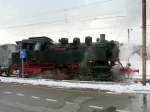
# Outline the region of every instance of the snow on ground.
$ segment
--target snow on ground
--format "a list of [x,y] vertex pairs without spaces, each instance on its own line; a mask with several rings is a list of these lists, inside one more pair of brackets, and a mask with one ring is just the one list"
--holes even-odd
[[51,87],[55,87],[70,88],[91,89],[99,90],[102,91],[100,90],[110,91],[114,93],[149,93],[150,95],[150,86],[149,82],[146,86],[144,86],[140,83],[121,83],[107,82],[109,83],[105,82],[92,82],[84,81],[86,82],[78,81],[58,81],[54,80],[40,79],[30,79],[22,78],[6,77],[0,77],[0,81],[6,83],[17,83],[24,84],[39,85],[43,85]]

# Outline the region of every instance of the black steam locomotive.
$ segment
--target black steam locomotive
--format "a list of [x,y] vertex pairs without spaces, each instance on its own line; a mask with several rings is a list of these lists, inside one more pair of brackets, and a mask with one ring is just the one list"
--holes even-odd
[[[105,34],[100,34],[100,38],[97,38],[97,42],[92,42],[92,37],[90,36],[85,37],[85,42],[81,43],[79,38],[74,38],[72,43],[68,43],[68,38],[61,38],[58,43],[54,43],[53,40],[47,37],[31,37],[31,38],[16,42],[18,47],[18,48],[22,48],[26,50],[27,56],[23,61],[24,61],[24,73],[27,75],[31,74],[34,75],[40,76],[45,78],[62,79],[60,80],[69,79],[90,80],[100,80],[105,81],[112,80],[113,76],[111,70],[114,65],[117,60],[118,62],[119,54],[119,47],[118,42],[114,41],[109,41],[105,40]],[[12,67],[10,67],[20,71],[21,71],[21,62],[19,56],[19,52],[17,52],[12,54]]]

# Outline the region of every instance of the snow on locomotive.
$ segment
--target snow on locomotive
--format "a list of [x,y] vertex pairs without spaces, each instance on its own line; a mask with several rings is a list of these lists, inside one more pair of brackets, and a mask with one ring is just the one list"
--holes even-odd
[[[26,76],[29,76],[29,74],[40,76],[44,78],[61,79],[61,80],[68,79],[90,80],[100,80],[105,81],[112,80],[113,77],[111,69],[118,60],[119,58],[119,47],[118,42],[114,41],[109,41],[105,40],[105,34],[100,34],[100,38],[97,39],[97,42],[92,42],[92,37],[90,36],[85,37],[85,42],[81,43],[79,38],[74,38],[72,43],[68,43],[68,38],[61,38],[58,43],[54,43],[52,39],[49,38],[44,36],[42,37],[31,37],[31,38],[16,42],[18,47],[18,48],[22,48],[26,49],[27,54],[27,58],[24,59],[24,72]],[[21,71],[21,62],[19,58],[19,52],[16,52],[12,54],[12,68],[16,69]]]

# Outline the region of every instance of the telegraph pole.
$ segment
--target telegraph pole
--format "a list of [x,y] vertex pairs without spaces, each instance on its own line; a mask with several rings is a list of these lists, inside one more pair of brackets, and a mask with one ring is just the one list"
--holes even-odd
[[130,42],[131,34],[131,30],[132,31],[134,30],[132,28],[128,28],[128,45]]
[[130,29],[128,27],[128,43],[129,45],[130,37]]
[[145,87],[146,83],[146,62],[147,58],[146,43],[146,0],[142,0],[142,74],[143,72],[142,76],[143,74],[142,81],[142,82]]
[[[130,38],[130,29],[128,27],[128,49],[130,49],[130,44],[129,46]],[[128,57],[128,62],[129,64],[130,55]]]
[[[131,32],[133,29],[132,28],[128,28],[128,49],[130,49],[130,42]],[[128,58],[128,62],[129,64],[130,55]]]

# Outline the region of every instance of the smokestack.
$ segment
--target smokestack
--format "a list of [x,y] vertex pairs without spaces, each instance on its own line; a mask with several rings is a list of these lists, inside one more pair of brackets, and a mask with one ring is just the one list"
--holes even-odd
[[103,43],[105,42],[105,34],[100,34],[100,42]]

